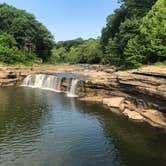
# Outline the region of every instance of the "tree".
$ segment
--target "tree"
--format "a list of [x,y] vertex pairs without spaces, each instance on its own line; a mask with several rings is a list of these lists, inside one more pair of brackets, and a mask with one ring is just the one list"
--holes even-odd
[[26,51],[26,50],[19,51],[18,46],[17,48],[17,43],[13,36],[9,34],[1,32],[0,33],[0,62],[7,63],[7,64],[24,63],[24,64],[33,62],[35,58],[35,55],[31,53]]
[[60,42],[56,43],[56,48],[64,47],[66,50],[66,51],[70,51],[70,48],[73,47],[77,46],[81,44],[83,44],[84,40],[81,38],[77,38],[73,40],[62,41],[58,41]]
[[67,53],[67,52],[65,48],[63,47],[61,47],[57,49],[55,47],[52,51],[52,55],[49,60],[49,62],[55,64],[55,63],[66,62],[67,60],[66,61]]
[[77,47],[76,47],[71,50],[73,51],[69,53],[69,56],[71,56],[73,55],[71,54],[72,52],[75,58],[77,63],[84,63],[95,64],[100,62],[102,57],[102,52],[100,46],[98,38],[97,40],[93,39],[88,39],[90,40],[87,40],[82,44]]
[[134,38],[129,41],[126,49],[125,50],[125,54],[127,57],[127,64],[131,66],[138,66],[142,64],[142,63],[145,64],[154,63],[158,61],[166,61],[166,1],[164,0],[158,0],[149,13],[143,18],[142,23],[139,30],[139,34]]
[[[108,44],[107,45],[105,49],[106,49],[106,54],[105,58],[107,58],[106,62],[108,63],[108,62],[113,65],[119,66],[124,65],[125,61],[124,49],[125,49],[128,42],[131,39],[138,33],[139,25],[139,20],[137,19],[129,20],[131,19],[127,19],[122,23],[121,24],[119,28],[119,33],[116,34],[114,39],[110,39]],[[108,60],[109,58],[109,62]]]
[[101,43],[103,50],[102,48],[104,55],[104,62],[107,63],[119,66],[125,66],[126,60],[126,54],[124,53],[127,46],[129,40],[135,37],[139,32],[139,26],[140,28],[142,18],[144,17],[151,8],[156,1],[157,0],[120,0],[121,4],[121,7],[117,10],[115,10],[114,14],[108,17],[106,27],[103,29],[101,39]]
[[149,11],[150,9],[151,11],[151,7],[155,4],[156,0],[119,0],[122,4],[121,8],[122,7],[126,9],[126,16],[127,18],[131,18],[131,16],[134,17],[139,17],[141,18],[145,16]]
[[4,32],[0,32],[0,45],[2,46],[11,47],[9,48],[13,47],[17,45],[17,43],[13,36],[9,34]]
[[40,58],[44,61],[42,62],[47,62],[51,56],[53,47],[54,45],[53,37],[51,33],[40,23],[38,23],[38,26],[36,38],[36,50],[35,52],[38,56]]
[[100,41],[103,51],[104,51],[104,47],[109,43],[109,39],[113,39],[115,37],[116,33],[120,32],[119,31],[119,27],[121,23],[122,22],[124,21],[126,13],[126,10],[123,8],[118,8],[120,9],[116,9],[114,12],[114,14],[112,14],[107,17],[107,19],[106,28],[105,26],[102,30],[102,33]]
[[35,16],[23,10],[20,10],[6,4],[0,4],[0,30],[7,33],[12,35],[15,39],[17,43],[17,46],[20,50],[25,49],[29,50],[29,52],[32,52],[38,54],[36,55],[45,61],[47,61],[51,55],[51,51],[53,47],[53,43],[54,43],[52,34],[48,31],[46,27],[36,20]]

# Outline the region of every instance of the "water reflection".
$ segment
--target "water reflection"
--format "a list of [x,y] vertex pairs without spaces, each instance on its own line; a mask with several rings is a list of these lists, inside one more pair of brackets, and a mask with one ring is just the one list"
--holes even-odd
[[128,121],[124,118],[111,113],[100,105],[90,103],[82,102],[72,98],[68,98],[63,94],[58,94],[53,92],[40,90],[40,89],[10,87],[8,88],[0,89],[0,165],[4,166],[8,165],[27,166],[31,165],[38,166],[73,166],[82,165],[91,166],[95,165],[114,166],[118,166],[123,165],[130,166],[165,165],[166,157],[166,136],[161,132],[151,128],[146,125],[138,124]]
[[86,104],[90,105],[93,110],[89,111],[85,109],[81,111],[83,114],[87,113],[88,115],[91,114],[95,115],[103,129],[105,130],[105,135],[110,141],[112,143],[116,146],[115,150],[118,149],[117,153],[116,154],[117,160],[122,160],[123,164],[131,166],[149,165],[153,166],[160,165],[166,165],[166,137],[165,132],[156,128],[151,128],[148,124],[142,123],[136,123],[129,120],[123,117],[110,112],[105,110],[101,106],[97,106],[97,111],[96,109],[96,105],[91,103],[77,102],[77,106],[81,108],[77,109],[77,110],[81,110],[82,106]]

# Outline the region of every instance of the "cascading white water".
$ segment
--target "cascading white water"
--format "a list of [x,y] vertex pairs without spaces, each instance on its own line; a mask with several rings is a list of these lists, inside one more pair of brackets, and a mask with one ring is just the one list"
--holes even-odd
[[[62,77],[58,77],[54,75],[42,74],[30,74],[32,75],[28,75],[24,80],[21,86],[25,86],[34,88],[38,88],[45,89],[57,92],[61,92],[61,84],[63,84],[62,81]],[[67,96],[72,97],[77,97],[76,91],[79,80],[74,78],[67,79],[67,86],[66,90],[67,92]]]
[[69,90],[67,94],[68,97],[77,97],[76,92],[76,90],[78,83],[79,80],[77,79],[72,79],[71,84]]
[[21,86],[32,86],[33,85],[32,80],[32,75],[28,75],[23,81],[23,82]]
[[46,89],[58,92],[61,92],[61,85],[62,79],[63,78],[52,75],[40,74],[33,74],[28,76],[24,79],[24,80],[22,84],[22,86],[26,86],[35,88],[39,88]]

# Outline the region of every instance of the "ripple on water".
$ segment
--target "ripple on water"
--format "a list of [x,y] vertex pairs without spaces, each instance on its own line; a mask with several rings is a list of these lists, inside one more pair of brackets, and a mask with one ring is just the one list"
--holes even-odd
[[[123,118],[109,112],[99,105],[82,102],[69,98],[62,94],[47,91],[43,91],[39,89],[30,89],[22,87],[20,88],[8,88],[0,89],[0,98],[4,98],[0,102],[0,166],[27,166],[31,165],[38,166],[76,166],[80,165],[93,166],[120,166],[124,165],[129,166],[145,166],[149,165],[154,166],[159,165],[164,166],[166,157],[166,146],[164,134],[157,132],[146,126],[141,125],[137,125]],[[153,156],[149,153],[153,151]]]

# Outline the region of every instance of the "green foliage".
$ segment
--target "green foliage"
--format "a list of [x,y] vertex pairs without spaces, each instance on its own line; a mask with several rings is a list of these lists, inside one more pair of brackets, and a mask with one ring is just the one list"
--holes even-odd
[[126,50],[125,48],[125,52],[127,63],[127,64],[134,67],[136,66],[137,68],[137,64],[147,64],[154,63],[158,61],[166,61],[166,1],[164,0],[158,0],[149,13],[143,18],[142,23],[139,30],[139,34],[129,41]]
[[102,52],[100,48],[99,41],[94,39],[90,39],[86,41],[81,45],[78,45],[80,46],[74,49],[76,49],[75,52],[75,57],[77,57],[77,63],[82,63],[95,64],[100,62],[101,58]]
[[[128,68],[138,67],[143,64],[154,63],[157,61],[165,61],[165,52],[166,46],[165,48],[166,30],[165,26],[166,14],[166,6],[164,0],[120,0],[121,6],[118,10],[115,10],[114,14],[109,16],[107,19],[106,27],[102,29],[101,43],[103,50],[104,55],[103,62],[111,64],[118,66],[124,66]],[[152,8],[156,1],[157,1],[156,5]]]
[[[77,42],[79,41],[77,38],[75,42],[74,40],[63,42],[58,42],[58,47],[56,46],[57,47],[53,49],[53,54],[50,59],[50,62],[53,63],[58,63],[63,62],[75,64],[76,63],[86,63],[93,64],[98,63],[101,61],[102,53],[99,42],[99,40],[91,39],[84,41],[81,38],[81,42]],[[66,47],[70,45],[70,49],[69,47]]]
[[156,62],[155,65],[158,66],[165,66],[166,65],[166,61],[161,61],[163,62]]
[[52,51],[52,55],[49,60],[49,62],[54,64],[57,63],[78,63],[78,59],[76,55],[76,48],[80,45],[84,43],[84,40],[81,38],[77,38],[73,40],[61,41],[57,42],[55,45],[54,49]]
[[47,62],[51,56],[53,47],[54,45],[53,37],[52,35],[42,24],[38,23],[38,28],[36,38],[36,51],[35,51],[39,58],[40,58],[44,61],[42,62]]
[[71,46],[72,47],[75,47],[81,44],[83,44],[83,42],[84,42],[82,38],[76,38],[78,39],[63,41],[58,41],[60,42],[56,43],[56,47],[57,49],[63,47],[67,50],[65,51],[70,51]]
[[6,33],[0,32],[0,45],[2,46],[11,47],[9,48],[16,46],[17,42],[16,41],[12,35]]
[[141,18],[145,16],[149,11],[150,9],[151,11],[151,7],[155,4],[156,0],[120,0],[121,4],[122,2],[122,7],[126,8],[126,16],[127,18],[131,18],[131,16],[134,17],[139,17]]
[[53,47],[54,42],[53,41],[53,37],[49,31],[47,30],[45,26],[38,22],[32,14],[25,12],[27,11],[17,9],[14,7],[10,6],[6,4],[0,4],[0,31],[2,31],[13,36],[16,42],[18,50],[29,50],[29,52],[33,52],[34,53],[45,62],[46,61],[48,60],[51,54],[51,51]]
[[35,55],[25,50],[19,51],[18,46],[17,48],[17,43],[13,36],[9,34],[1,32],[0,33],[0,62],[7,63],[7,64],[24,63],[30,63],[34,61],[35,57]]
[[0,62],[12,64],[17,63],[32,63],[37,58],[41,58],[43,62],[58,63],[87,63],[91,64],[100,63],[109,64],[127,68],[133,68],[138,67],[144,64],[149,64],[158,62],[165,63],[166,59],[166,0],[118,0],[121,4],[120,8],[116,9],[113,14],[108,16],[106,25],[102,30],[102,34],[100,39],[94,39],[84,40],[81,38],[54,43],[52,34],[39,22],[36,19],[33,15],[23,10],[19,10],[6,4],[0,4]]
[[24,51],[25,52],[20,52],[17,47],[13,47],[11,48],[1,45],[0,46],[0,62],[2,62],[8,64],[12,64],[21,63],[26,64],[31,63],[33,62],[35,58],[34,54]]
[[105,48],[106,52],[105,50],[105,55],[103,59],[103,63],[105,64],[109,64],[119,66],[121,64],[121,60],[120,56],[117,56],[117,55],[119,51],[119,45],[114,40],[110,39],[109,42]]
[[74,64],[79,63],[79,59],[80,53],[81,55],[80,48],[78,47],[72,47],[68,53],[67,54],[66,61],[70,63],[70,64]]
[[64,62],[66,61],[66,56],[67,52],[65,48],[61,47],[57,49],[55,47],[52,51],[52,55],[49,60],[50,63],[54,64]]
[[122,23],[121,24],[119,28],[119,33],[117,33],[114,39],[110,39],[108,44],[107,45],[105,49],[106,49],[106,53],[105,60],[106,58],[108,62],[113,65],[119,66],[123,65],[125,61],[125,57],[123,53],[124,50],[129,40],[133,38],[138,32],[139,23],[137,19],[129,20],[131,19],[127,19]]
[[102,33],[100,41],[102,48],[103,51],[105,51],[105,45],[106,47],[109,42],[109,39],[113,39],[115,37],[116,33],[120,32],[119,31],[119,28],[120,24],[124,21],[126,13],[126,9],[122,7],[123,8],[116,9],[114,12],[114,14],[109,15],[107,18],[106,28],[105,26],[102,30]]

